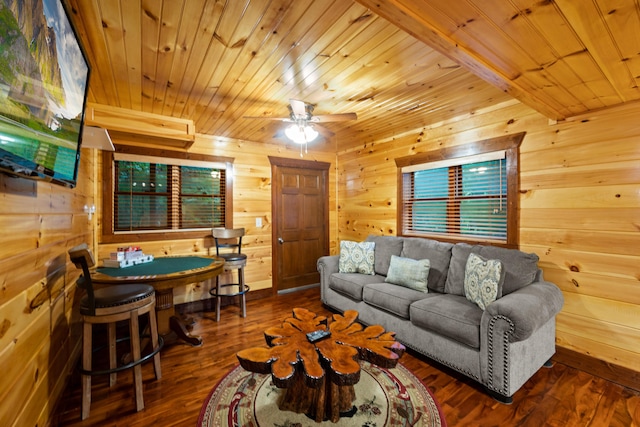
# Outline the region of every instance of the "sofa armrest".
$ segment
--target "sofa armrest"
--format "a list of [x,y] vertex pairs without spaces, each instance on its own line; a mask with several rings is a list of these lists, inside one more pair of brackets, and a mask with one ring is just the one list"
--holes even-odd
[[333,255],[331,256],[323,256],[318,259],[317,264],[317,270],[320,274],[320,280],[321,300],[325,303],[324,293],[325,295],[325,290],[329,288],[330,280],[332,274],[339,272],[339,255]]
[[320,274],[325,274],[329,275],[333,273],[337,273],[339,270],[339,255],[334,255],[330,256],[323,256],[318,259],[317,264],[317,269]]
[[[564,303],[564,299],[561,291],[555,284],[540,280],[502,297],[488,305],[482,317],[489,317],[500,316],[507,318],[513,326],[513,330],[509,338],[509,342],[518,342],[526,339],[556,315],[561,309]],[[481,323],[486,326],[487,321]]]

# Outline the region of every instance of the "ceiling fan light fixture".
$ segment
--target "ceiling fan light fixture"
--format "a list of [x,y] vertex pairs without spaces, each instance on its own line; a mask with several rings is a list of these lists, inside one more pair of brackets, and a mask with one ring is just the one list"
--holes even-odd
[[292,124],[285,129],[285,135],[291,140],[295,143],[300,144],[305,144],[311,142],[317,138],[318,132],[312,127],[307,124]]

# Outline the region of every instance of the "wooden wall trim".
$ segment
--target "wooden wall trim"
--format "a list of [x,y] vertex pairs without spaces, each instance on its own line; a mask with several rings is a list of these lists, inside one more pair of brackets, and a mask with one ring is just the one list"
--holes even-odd
[[330,244],[330,234],[329,189],[329,170],[332,163],[313,160],[295,159],[272,156],[267,156],[271,165],[271,213],[273,218],[271,242],[272,252],[272,292],[275,296],[279,290],[277,284],[281,278],[280,267],[282,261],[279,257],[279,251],[276,249],[279,245],[278,241],[279,229],[277,218],[281,215],[277,191],[278,186],[273,182],[277,175],[280,168],[290,168],[305,169],[321,171],[323,177],[322,190],[325,196],[324,203],[324,216],[325,230],[323,238],[326,251],[325,255],[328,255]]
[[[158,232],[148,232],[117,234],[113,233],[113,176],[114,152],[102,151],[102,180],[103,192],[101,212],[101,231],[100,244],[115,243],[122,243],[143,241],[189,239],[202,239],[210,235],[210,230]],[[141,147],[121,145],[115,145],[117,153],[133,154],[163,158],[173,158],[218,163],[226,163],[226,192],[227,198],[225,206],[226,227],[233,228],[233,180],[234,174],[233,167],[234,157],[218,156],[184,152],[162,149],[152,149]]]
[[475,141],[471,141],[461,144],[428,151],[394,159],[398,168],[442,160],[471,156],[486,153],[517,148],[521,145],[526,132],[521,132],[503,136]]
[[268,156],[271,165],[274,166],[297,168],[301,168],[323,170],[329,170],[331,164],[327,162],[286,158],[277,157],[273,156]]
[[401,157],[395,159],[397,170],[397,190],[396,225],[397,235],[404,235],[402,220],[404,216],[403,193],[403,167],[418,165],[443,160],[454,159],[505,150],[506,154],[507,180],[507,199],[508,203],[507,232],[506,242],[483,241],[463,236],[458,237],[444,236],[437,236],[438,240],[454,243],[463,242],[474,244],[491,244],[491,245],[517,249],[519,245],[519,190],[520,186],[519,165],[519,148],[524,138],[526,131],[513,134],[455,145]]
[[640,392],[640,372],[632,370],[628,368],[613,364],[607,362],[585,354],[563,347],[556,347],[556,353],[552,360],[599,377],[636,391]]
[[[146,147],[129,146],[116,143],[115,148],[117,153],[131,154],[164,158],[174,158],[187,160],[202,161],[216,163],[232,163],[236,160],[234,157],[214,155],[209,155],[189,152],[185,152],[168,149],[154,149]],[[105,154],[113,156],[113,152],[102,152]]]

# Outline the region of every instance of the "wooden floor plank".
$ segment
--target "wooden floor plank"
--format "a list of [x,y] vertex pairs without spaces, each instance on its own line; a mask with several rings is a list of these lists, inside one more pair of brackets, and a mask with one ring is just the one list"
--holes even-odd
[[[264,332],[266,328],[280,324],[283,318],[292,314],[293,307],[302,307],[329,317],[331,312],[322,306],[317,287],[307,290],[247,302],[247,318],[240,317],[239,306],[223,307],[220,322],[215,322],[215,312],[191,313],[196,321],[193,333],[203,337],[203,345],[197,348],[182,344],[167,346],[161,354],[163,376],[159,381],[154,380],[152,363],[143,365],[144,396],[145,410],[136,414],[131,372],[121,373],[115,386],[109,390],[106,377],[93,380],[91,413],[87,420],[80,421],[80,379],[77,373],[72,376],[54,415],[53,426],[126,426],[137,427],[194,426],[203,402],[211,390],[238,362],[235,355],[240,349],[265,345]],[[560,363],[555,363],[552,368],[543,368],[516,393],[511,405],[500,404],[485,394],[479,386],[466,378],[412,352],[406,352],[400,361],[428,386],[441,406],[450,427],[467,426],[547,426],[640,427],[640,393],[631,390]]]

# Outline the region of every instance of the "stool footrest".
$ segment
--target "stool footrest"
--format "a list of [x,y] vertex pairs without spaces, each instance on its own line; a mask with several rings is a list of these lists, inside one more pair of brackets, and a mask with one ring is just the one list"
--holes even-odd
[[209,291],[210,295],[217,297],[232,297],[236,296],[243,295],[250,291],[250,287],[247,285],[243,285],[241,290],[240,288],[240,284],[236,283],[226,284],[220,285],[221,291],[225,288],[234,287],[232,286],[238,287],[238,292],[222,292],[218,293],[215,287]]
[[133,361],[125,365],[120,366],[112,369],[100,370],[94,370],[88,371],[81,368],[79,370],[81,374],[93,376],[110,374],[120,372],[131,368],[135,366],[143,363],[153,358],[156,354],[160,352],[164,345],[164,341],[162,336],[158,336],[158,344],[157,348],[153,350],[148,354],[142,356],[139,360]]

